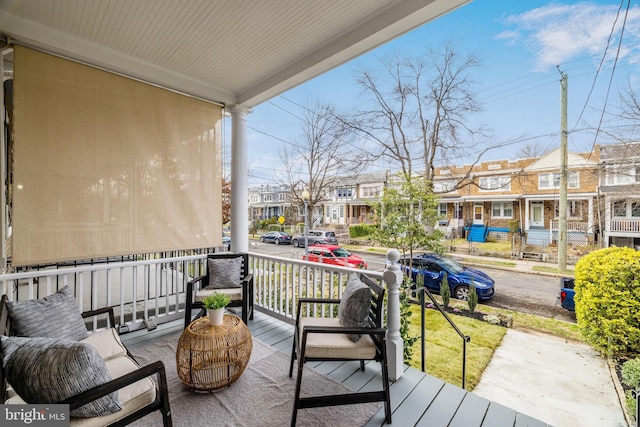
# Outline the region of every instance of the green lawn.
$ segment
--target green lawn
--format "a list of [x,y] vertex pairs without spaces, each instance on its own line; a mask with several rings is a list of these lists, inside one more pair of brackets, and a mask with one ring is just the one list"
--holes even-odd
[[[426,310],[425,325],[426,330],[425,335],[426,346],[425,369],[427,373],[455,385],[462,386],[462,340],[437,310]],[[482,374],[506,332],[506,328],[466,317],[453,315],[454,322],[463,333],[471,337],[471,341],[467,345],[466,378],[466,390],[472,390],[477,385]],[[420,307],[412,306],[410,333],[413,336],[420,336]],[[413,357],[410,365],[421,370],[421,344],[419,339],[414,345]]]

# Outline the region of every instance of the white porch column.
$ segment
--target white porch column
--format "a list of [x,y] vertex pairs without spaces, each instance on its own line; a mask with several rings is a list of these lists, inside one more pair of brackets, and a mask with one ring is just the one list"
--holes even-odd
[[594,242],[595,240],[594,219],[594,199],[589,197],[588,202],[588,225],[587,230],[591,230],[593,232],[594,236]]
[[400,311],[400,306],[399,289],[403,279],[403,275],[397,262],[400,258],[400,254],[396,249],[392,249],[387,252],[387,264],[383,274],[383,278],[387,285],[388,290],[387,309],[387,332],[386,336],[387,352],[389,376],[390,380],[395,381],[401,377],[403,373],[404,354],[403,347],[403,340],[400,334],[400,324],[401,320]]
[[232,130],[231,141],[232,149],[231,172],[231,251],[236,253],[243,252],[248,252],[248,170],[247,147],[247,116],[252,110],[241,106],[233,106],[228,109],[232,119]]
[[528,231],[530,227],[530,212],[529,214],[530,206],[530,200],[526,198],[525,199],[525,214],[524,229],[521,231]]

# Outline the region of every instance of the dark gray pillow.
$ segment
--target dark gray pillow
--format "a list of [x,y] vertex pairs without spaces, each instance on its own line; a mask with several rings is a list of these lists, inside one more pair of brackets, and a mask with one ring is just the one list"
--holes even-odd
[[[368,326],[368,316],[371,308],[372,294],[371,289],[361,281],[357,274],[353,273],[350,277],[346,288],[343,294],[339,305],[338,312],[339,320],[342,325],[348,327],[363,327]],[[362,334],[347,334],[353,342],[357,342],[360,338]]]
[[[89,344],[63,339],[12,337],[1,336],[0,342],[7,379],[21,398],[28,403],[56,403],[110,381],[111,377],[104,362],[94,347]],[[122,403],[118,400],[117,391],[86,404],[70,412],[71,417],[92,417],[106,415],[122,410]]]
[[233,258],[208,258],[208,267],[209,281],[208,285],[204,288],[209,290],[213,289],[236,288],[243,286],[241,280],[243,257],[235,257]]
[[7,302],[7,308],[16,336],[33,337],[62,338],[79,341],[85,338],[89,335],[71,288],[66,286],[57,292],[41,299],[12,302]]

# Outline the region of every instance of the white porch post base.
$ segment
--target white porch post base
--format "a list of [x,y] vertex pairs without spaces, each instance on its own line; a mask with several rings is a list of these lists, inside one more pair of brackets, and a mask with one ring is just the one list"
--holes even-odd
[[400,306],[399,289],[403,279],[403,275],[397,262],[400,258],[400,254],[396,249],[392,249],[387,252],[387,264],[383,273],[383,277],[388,289],[387,316],[387,332],[386,336],[389,376],[390,380],[395,381],[399,379],[403,373],[404,354],[403,349],[403,340],[400,334]]

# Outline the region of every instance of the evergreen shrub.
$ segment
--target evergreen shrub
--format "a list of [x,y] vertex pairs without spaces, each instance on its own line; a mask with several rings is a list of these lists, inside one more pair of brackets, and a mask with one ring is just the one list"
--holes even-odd
[[450,289],[448,281],[448,276],[446,272],[445,272],[442,277],[439,290],[441,298],[442,298],[443,306],[445,309],[449,307],[451,295]]
[[632,357],[640,353],[640,252],[624,247],[610,247],[592,252],[582,257],[575,266],[575,309],[577,322],[582,334],[589,343],[602,353],[615,357]]
[[467,301],[470,313],[474,313],[478,303],[478,297],[477,290],[472,279],[469,289],[468,299]]

